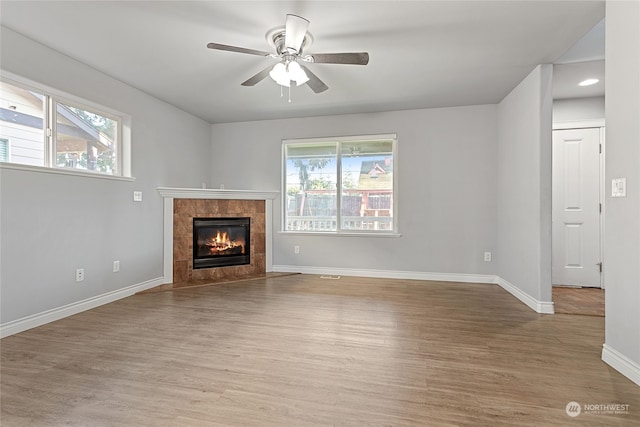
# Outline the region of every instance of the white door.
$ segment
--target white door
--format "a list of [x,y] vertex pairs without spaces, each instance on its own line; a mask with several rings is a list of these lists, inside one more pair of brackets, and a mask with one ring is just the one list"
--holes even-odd
[[601,287],[601,257],[600,158],[600,128],[553,130],[552,215],[552,284],[557,285],[575,285],[593,287]]

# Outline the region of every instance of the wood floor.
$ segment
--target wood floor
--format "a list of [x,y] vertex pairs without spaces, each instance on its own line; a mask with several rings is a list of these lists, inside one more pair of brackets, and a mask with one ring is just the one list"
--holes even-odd
[[[324,279],[309,275],[296,275],[137,295],[1,340],[1,423],[2,427],[37,426],[417,426],[530,426],[623,426],[640,425],[640,388],[600,360],[604,322],[603,317],[537,314],[496,285],[357,278]],[[591,405],[629,404],[627,413],[611,414],[596,412]],[[564,410],[570,401],[578,402],[584,410],[573,419]]]
[[586,288],[562,286],[554,286],[552,289],[552,296],[554,304],[554,309],[555,313],[568,314],[587,315],[605,317],[605,293],[604,289],[596,288]]

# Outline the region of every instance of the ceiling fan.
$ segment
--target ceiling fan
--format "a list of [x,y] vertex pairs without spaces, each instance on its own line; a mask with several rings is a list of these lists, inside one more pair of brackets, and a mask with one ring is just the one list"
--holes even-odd
[[253,86],[269,76],[280,85],[284,87],[290,87],[293,80],[297,87],[305,83],[317,94],[327,90],[328,86],[300,62],[334,64],[368,65],[370,55],[366,52],[335,53],[303,54],[304,50],[310,46],[313,41],[313,37],[307,30],[310,22],[306,19],[292,14],[286,14],[285,27],[279,27],[267,32],[266,37],[268,43],[275,49],[275,53],[215,43],[210,43],[206,46],[211,49],[242,53],[273,58],[280,60],[275,66],[271,65],[259,72],[242,83],[243,86]]

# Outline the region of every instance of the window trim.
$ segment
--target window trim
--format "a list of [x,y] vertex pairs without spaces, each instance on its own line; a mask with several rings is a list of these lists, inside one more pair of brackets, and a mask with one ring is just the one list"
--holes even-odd
[[[45,136],[43,143],[45,164],[43,166],[25,165],[19,163],[5,162],[0,162],[0,167],[6,167],[10,169],[33,170],[40,169],[44,172],[62,172],[67,175],[99,177],[120,179],[121,178],[132,178],[131,173],[131,116],[114,109],[48,86],[0,69],[0,81],[27,90],[32,90],[44,95],[48,101],[43,119],[43,124]],[[56,102],[87,110],[104,116],[118,122],[116,153],[116,170],[114,174],[110,174],[97,171],[58,167],[54,157],[55,153],[56,115],[55,106]]]
[[82,169],[64,168],[56,168],[21,164],[5,162],[0,162],[0,170],[12,170],[61,175],[75,176],[87,178],[94,178],[121,181],[135,182],[136,178],[117,175],[111,175],[103,173],[81,170]]
[[[389,237],[401,237],[398,227],[398,175],[397,171],[398,153],[398,137],[396,133],[386,133],[384,134],[366,134],[330,137],[283,139],[281,145],[281,180],[282,202],[281,207],[282,211],[280,229],[279,233],[290,235],[321,236],[344,236]],[[356,141],[379,140],[392,140],[393,172],[393,204],[392,230],[381,230],[377,231],[365,230],[342,230],[340,226],[341,199],[342,197],[341,144]],[[332,231],[316,231],[286,230],[287,210],[287,185],[286,180],[287,144],[321,144],[323,143],[334,143],[338,144],[336,155],[337,171],[336,210],[337,229]]]

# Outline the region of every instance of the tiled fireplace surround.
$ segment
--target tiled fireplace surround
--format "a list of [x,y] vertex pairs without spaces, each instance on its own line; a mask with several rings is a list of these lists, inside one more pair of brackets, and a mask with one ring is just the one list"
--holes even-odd
[[[164,200],[164,273],[165,283],[171,283],[176,287],[201,282],[205,280],[233,279],[239,277],[264,273],[271,271],[272,264],[271,257],[271,223],[272,202],[278,194],[277,192],[261,192],[242,190],[171,188],[157,188]],[[194,217],[212,218],[219,217],[251,217],[251,223],[251,261],[249,265],[196,269],[192,269],[192,234]]]

